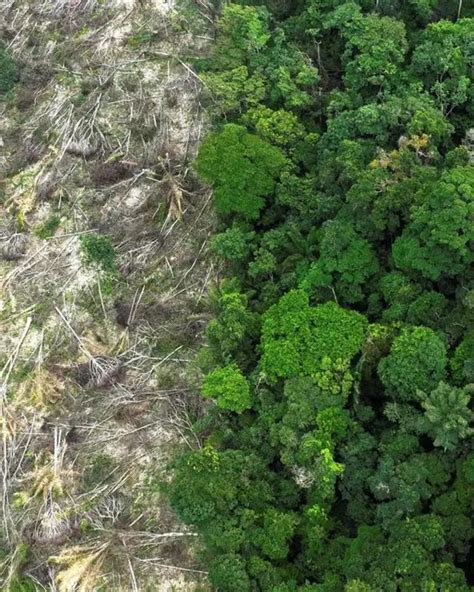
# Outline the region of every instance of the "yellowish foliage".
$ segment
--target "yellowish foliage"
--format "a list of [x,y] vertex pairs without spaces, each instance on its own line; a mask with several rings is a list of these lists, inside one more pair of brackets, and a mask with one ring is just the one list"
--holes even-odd
[[65,467],[63,462],[65,449],[64,447],[55,454],[43,451],[36,460],[35,466],[31,472],[26,475],[24,480],[29,484],[23,491],[23,495],[24,505],[34,498],[41,498],[46,501],[48,499],[56,499],[64,494],[68,484],[72,490],[75,473],[71,468]]
[[74,546],[63,550],[59,555],[50,557],[49,561],[61,567],[56,575],[55,580],[58,592],[92,592],[97,589],[98,583],[101,576],[103,564],[108,543],[96,547],[88,547]]
[[6,187],[6,206],[12,209],[16,216],[17,222],[20,227],[26,227],[26,216],[33,210],[36,200],[36,188],[39,180],[54,158],[57,153],[56,148],[50,147],[50,149],[43,158],[30,167],[21,171],[11,179],[9,183]]
[[380,168],[396,170],[399,166],[401,152],[410,148],[414,149],[418,155],[422,154],[423,150],[427,148],[430,140],[430,136],[426,134],[421,134],[408,137],[402,136],[399,141],[399,146],[400,150],[393,150],[389,152],[382,149],[379,149],[377,157],[369,163],[369,168],[373,169]]
[[17,392],[17,397],[22,403],[27,405],[31,404],[35,409],[42,410],[58,401],[61,397],[64,386],[53,374],[41,367],[41,365],[37,365],[30,375],[20,386]]

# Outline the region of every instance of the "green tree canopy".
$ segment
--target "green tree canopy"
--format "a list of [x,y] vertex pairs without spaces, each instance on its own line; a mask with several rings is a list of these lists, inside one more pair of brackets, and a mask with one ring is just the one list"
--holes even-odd
[[360,350],[367,325],[366,319],[356,312],[343,309],[332,301],[315,307],[310,307],[307,294],[300,290],[292,290],[282,297],[279,302],[268,310],[263,316],[262,337],[261,345],[262,349],[261,370],[270,381],[279,378],[290,378],[300,374],[313,375],[320,367],[321,360],[326,357],[332,360],[349,361]]
[[204,396],[214,399],[218,407],[239,413],[241,413],[251,407],[251,396],[249,384],[236,365],[231,365],[215,369],[205,377],[202,388],[202,392]]
[[442,340],[430,329],[422,327],[404,328],[400,334],[393,342],[389,355],[381,360],[378,366],[378,373],[389,395],[402,400],[417,400],[421,398],[420,391],[430,391],[435,388],[439,381],[445,377],[445,371],[447,363],[446,352],[446,347]]
[[458,167],[445,173],[429,194],[424,204],[413,211],[410,222],[401,237],[397,238],[393,246],[392,253],[395,263],[400,269],[420,274],[428,279],[437,280],[441,277],[456,275],[463,272],[474,260],[471,244],[474,239],[474,226],[472,222],[474,213],[474,167]]
[[195,163],[196,169],[203,178],[211,184],[214,190],[214,199],[217,210],[223,214],[238,213],[251,220],[258,218],[261,209],[265,206],[266,198],[270,197],[276,185],[276,180],[286,166],[286,159],[279,149],[267,143],[258,137],[248,133],[244,127],[233,124],[228,124],[218,133],[209,136],[203,143]]
[[453,387],[441,382],[426,398],[422,404],[427,422],[427,433],[433,438],[435,446],[439,446],[447,450],[454,450],[461,440],[467,438],[474,433],[472,425],[474,421],[474,413],[470,407],[472,387],[462,389]]
[[[199,528],[216,590],[264,592],[467,592],[474,531],[474,457],[472,452],[474,360],[474,295],[473,56],[474,6],[457,0],[244,0],[226,3],[217,22],[216,41],[207,58],[198,62],[214,129],[202,145],[195,169],[214,189],[217,218],[213,250],[222,260],[219,269],[226,279],[211,297],[215,318],[208,325],[206,346],[199,358],[205,371],[203,394],[217,401],[194,426],[209,452],[187,453],[173,480],[174,506],[181,518]],[[216,458],[215,474],[211,469],[209,449]],[[204,458],[205,471],[196,473],[195,468]]]

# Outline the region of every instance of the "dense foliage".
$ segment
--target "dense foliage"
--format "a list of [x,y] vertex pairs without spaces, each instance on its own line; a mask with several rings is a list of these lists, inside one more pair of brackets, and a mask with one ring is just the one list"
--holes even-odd
[[221,592],[464,592],[474,584],[474,450],[472,445],[474,370],[474,131],[468,128],[474,117],[474,6],[455,1],[277,0],[226,5],[220,17],[213,54],[198,65],[216,127],[203,144],[195,167],[213,187],[220,227],[212,242],[216,255],[224,261],[228,276],[216,295],[216,317],[208,327],[208,345],[200,358],[205,373],[203,395],[216,401],[194,427],[206,443],[203,448],[183,454],[175,463],[168,494],[179,516],[201,532],[211,583]]

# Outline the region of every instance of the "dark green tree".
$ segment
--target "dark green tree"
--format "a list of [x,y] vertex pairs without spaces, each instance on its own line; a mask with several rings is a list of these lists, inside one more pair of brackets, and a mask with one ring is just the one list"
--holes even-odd
[[446,347],[442,340],[430,329],[422,327],[404,328],[400,335],[394,341],[388,356],[380,361],[378,368],[379,375],[389,395],[402,401],[417,401],[423,399],[422,392],[430,391],[436,387],[439,381],[444,378],[447,364],[446,353]]
[[423,31],[420,41],[413,54],[411,66],[415,74],[421,78],[425,86],[435,98],[443,114],[448,116],[457,108],[472,101],[474,96],[472,66],[472,58],[474,54],[474,35],[471,19],[461,19],[455,22],[444,20],[431,24]]
[[474,260],[474,256],[470,245],[474,238],[474,226],[472,222],[474,198],[474,167],[469,166],[456,168],[446,172],[441,179],[433,188],[423,205],[413,211],[410,222],[402,235],[394,243],[392,253],[396,266],[405,271],[419,274],[431,280],[437,280],[444,276],[454,276],[463,272]]
[[358,236],[350,224],[336,220],[332,220],[325,223],[322,227],[323,234],[320,246],[320,255],[318,261],[312,265],[301,286],[312,292],[322,287],[333,288],[338,297],[345,303],[355,303],[363,299],[363,285],[379,270],[379,264],[368,241]]

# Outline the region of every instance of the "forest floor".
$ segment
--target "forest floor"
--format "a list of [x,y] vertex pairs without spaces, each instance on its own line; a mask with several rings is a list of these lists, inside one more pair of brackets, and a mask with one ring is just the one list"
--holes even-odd
[[21,574],[41,590],[169,591],[194,589],[206,579],[195,558],[194,533],[179,524],[160,495],[159,482],[166,478],[166,466],[177,445],[200,446],[190,428],[191,418],[200,413],[199,376],[192,363],[209,316],[207,291],[217,272],[205,254],[213,222],[209,191],[199,185],[189,167],[206,124],[200,101],[201,83],[188,64],[209,47],[211,15],[189,11],[164,0],[136,3],[132,0],[3,0],[0,6],[0,33],[19,66],[20,81],[13,95],[0,104],[0,283],[1,495],[0,588],[7,591]]

